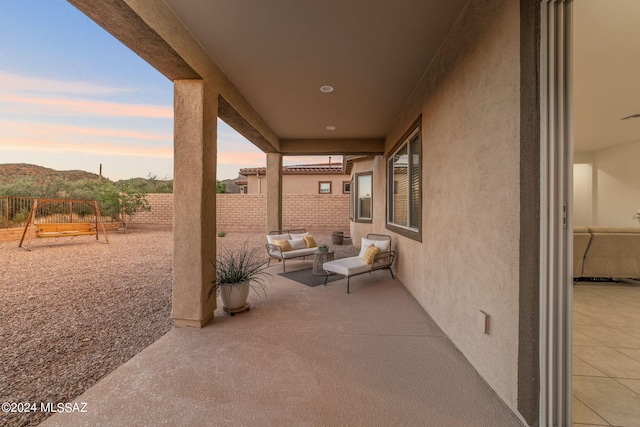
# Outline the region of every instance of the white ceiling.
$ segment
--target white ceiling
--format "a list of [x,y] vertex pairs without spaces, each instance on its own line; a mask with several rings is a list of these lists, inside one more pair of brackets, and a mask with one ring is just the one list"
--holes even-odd
[[[281,138],[383,138],[403,104],[414,89],[468,0],[305,0],[164,0],[277,135]],[[319,90],[322,85],[332,85],[335,91],[326,95]],[[337,127],[333,132],[325,129],[330,125]]]
[[640,112],[640,0],[576,0],[574,5],[574,142],[576,151],[591,151],[640,141],[640,118],[625,120],[620,119]]

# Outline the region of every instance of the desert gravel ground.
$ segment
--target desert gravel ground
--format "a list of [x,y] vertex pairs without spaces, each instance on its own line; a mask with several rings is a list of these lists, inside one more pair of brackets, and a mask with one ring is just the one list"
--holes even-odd
[[[91,236],[68,238],[32,240],[30,252],[17,248],[17,242],[0,242],[0,402],[29,403],[61,403],[70,402],[99,380],[145,348],[172,328],[171,307],[172,231],[132,230],[126,234],[110,233],[108,245],[96,243]],[[35,426],[51,414],[39,411],[28,413],[0,413],[0,426]],[[229,233],[217,241],[220,246],[233,249],[244,245],[263,247],[265,237],[259,233]],[[351,256],[357,249],[351,245],[333,246],[329,234],[314,234],[319,244],[326,243],[336,252],[336,258]]]

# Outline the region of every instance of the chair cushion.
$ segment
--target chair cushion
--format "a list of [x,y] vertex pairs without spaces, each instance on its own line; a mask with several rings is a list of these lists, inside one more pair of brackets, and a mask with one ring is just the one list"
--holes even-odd
[[292,248],[288,240],[283,239],[281,240],[273,240],[272,244],[276,245],[280,248],[281,252],[291,251],[293,249]]
[[372,244],[379,248],[380,252],[385,252],[389,250],[389,240],[373,240],[365,238],[362,238],[361,243],[361,249],[359,255],[361,257],[363,257],[368,247]]
[[354,257],[344,258],[328,262],[323,264],[322,268],[326,271],[335,273],[340,274],[345,276],[349,276],[369,271],[370,269],[370,265],[367,265],[360,256]]
[[313,253],[318,249],[314,248],[306,248],[306,247],[303,249],[296,249],[284,252],[282,252],[282,258],[287,259],[295,258],[305,256],[313,256]]
[[311,235],[306,235],[308,236],[303,236],[303,239],[305,243],[307,248],[313,248],[317,247],[317,244],[313,236]]
[[287,240],[290,246],[291,250],[302,249],[308,248],[307,247],[307,246],[304,239],[302,238],[296,238],[298,239]]
[[364,262],[369,265],[373,262],[374,257],[380,252],[380,249],[377,247],[372,242],[372,244],[368,246],[365,252],[362,257],[361,257]]
[[291,239],[295,239],[304,238],[302,237],[306,236],[310,234],[307,232],[303,233],[297,234],[295,233],[290,233]]

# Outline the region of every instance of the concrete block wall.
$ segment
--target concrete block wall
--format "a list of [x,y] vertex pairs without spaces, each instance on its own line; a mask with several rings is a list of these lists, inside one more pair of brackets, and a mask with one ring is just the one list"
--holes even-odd
[[266,195],[262,194],[217,194],[216,203],[216,220],[218,232],[224,231],[225,232],[233,231],[240,232],[265,232],[266,226]]
[[[308,195],[283,195],[283,229],[303,228],[313,232],[349,231],[349,194],[332,195],[312,194]],[[218,232],[266,232],[266,194],[218,194],[216,207],[217,227]],[[138,212],[130,224],[131,228],[150,226],[171,227],[173,223],[173,194],[148,194],[147,198],[152,208],[150,212]],[[9,241],[18,240],[22,234],[23,228],[3,229],[0,233],[0,241]],[[120,227],[120,223],[113,224],[104,223],[110,232]]]
[[151,207],[151,211],[145,212],[138,212],[132,219],[131,224],[143,224],[164,225],[171,226],[173,223],[173,194],[148,194],[146,198]]
[[[349,194],[330,195],[311,194],[307,195],[283,195],[283,229],[304,228],[309,230],[325,232],[349,230]],[[256,232],[266,232],[266,194],[218,194],[216,207],[217,231]],[[152,208],[150,212],[140,212],[134,217],[132,224],[172,225],[173,194],[150,194],[146,196]]]
[[340,231],[349,232],[349,194],[330,195],[309,194],[307,195],[283,195],[283,228],[287,229],[304,228],[310,230],[322,232]]

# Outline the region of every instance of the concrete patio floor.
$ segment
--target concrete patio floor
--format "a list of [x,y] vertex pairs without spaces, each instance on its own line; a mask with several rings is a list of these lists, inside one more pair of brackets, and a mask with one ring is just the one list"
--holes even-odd
[[[273,275],[267,298],[250,297],[251,310],[231,317],[217,309],[214,323],[202,329],[175,328],[80,396],[75,402],[86,402],[86,413],[58,413],[44,421],[43,426],[269,425],[282,426],[316,425],[365,426],[523,426],[521,422],[500,400],[406,290],[398,279],[392,280],[387,270],[351,278],[351,294],[347,294],[344,279],[323,286],[309,287],[281,277],[282,265],[268,268]],[[311,267],[311,261],[292,261],[286,270]]]

